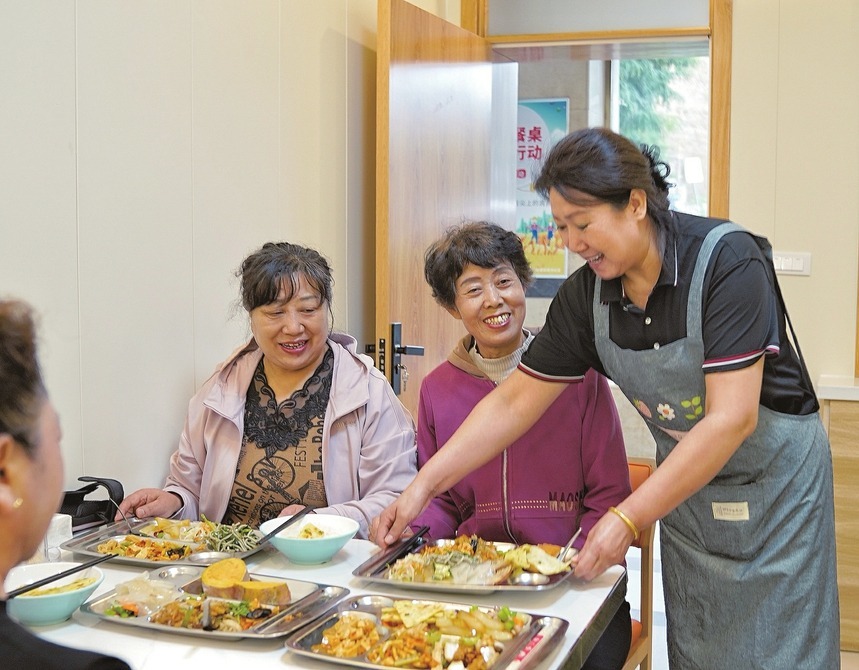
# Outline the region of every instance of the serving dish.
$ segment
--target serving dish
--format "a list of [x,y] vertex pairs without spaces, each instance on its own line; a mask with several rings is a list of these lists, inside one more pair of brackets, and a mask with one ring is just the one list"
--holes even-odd
[[[135,556],[117,555],[113,562],[120,564],[154,567],[160,565],[192,563],[202,565],[208,565],[224,558],[232,557],[246,559],[264,548],[259,545],[245,552],[233,552],[211,551],[206,545],[199,541],[157,538],[146,535],[142,531],[153,524],[151,520],[134,519],[128,522],[122,521],[112,523],[62,543],[59,547],[77,554],[94,557],[102,556],[105,552],[98,551],[99,545],[113,540],[119,543],[128,540],[151,544],[155,546],[187,548],[187,556],[176,555],[170,556],[163,552],[164,558],[157,560]],[[255,536],[262,537],[259,531],[254,530]]]
[[434,667],[442,667],[441,658],[447,663],[481,654],[486,667],[527,669],[542,660],[562,640],[569,623],[562,618],[512,611],[507,608],[481,607],[435,600],[413,600],[370,594],[342,599],[330,612],[314,623],[297,631],[285,640],[286,648],[297,654],[338,664],[367,668],[388,668],[393,665],[402,668],[431,667],[427,660],[435,655]]
[[[79,606],[87,600],[103,581],[105,575],[98,567],[90,566],[84,570],[68,575],[46,585],[21,594],[6,601],[6,608],[10,615],[19,622],[28,625],[46,625],[58,623],[69,619]],[[37,582],[43,578],[53,576],[81,564],[71,562],[47,562],[14,566],[9,572],[4,583],[7,594],[21,587]]]
[[[269,540],[273,546],[292,562],[301,565],[310,565],[328,562],[347,542],[353,538],[359,529],[358,522],[348,517],[339,515],[315,513],[304,517],[301,521],[279,532]],[[267,534],[272,531],[284,520],[282,516],[263,522],[260,526],[260,532]]]
[[[537,571],[523,570],[513,570],[498,583],[457,583],[450,581],[429,580],[425,581],[406,581],[394,578],[391,569],[397,562],[411,554],[419,554],[424,551],[453,545],[454,540],[427,541],[423,538],[409,538],[391,546],[386,550],[364,562],[353,571],[354,576],[368,582],[407,589],[448,593],[465,593],[481,594],[499,591],[528,592],[555,588],[572,576],[572,570],[553,574],[543,574]],[[517,549],[531,546],[499,542],[484,542],[501,554]]]
[[156,584],[175,587],[164,601],[153,606],[151,612],[141,611],[139,616],[121,616],[109,613],[118,611],[127,596],[118,591],[120,586],[83,604],[79,611],[94,615],[105,621],[121,625],[215,639],[265,639],[283,636],[321,616],[337,602],[348,594],[349,590],[342,587],[253,573],[249,575],[251,581],[282,582],[289,587],[291,598],[290,603],[280,607],[264,605],[258,607],[270,610],[271,614],[251,623],[249,628],[241,630],[210,630],[175,626],[156,622],[164,608],[173,607],[178,603],[189,610],[197,604],[205,610],[212,606],[231,605],[239,602],[204,595],[201,580],[204,567],[192,565],[166,565],[146,573],[143,577]]

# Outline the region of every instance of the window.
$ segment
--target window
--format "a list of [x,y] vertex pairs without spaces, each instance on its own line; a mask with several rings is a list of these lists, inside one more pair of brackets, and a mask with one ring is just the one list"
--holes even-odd
[[662,159],[672,168],[669,182],[673,184],[670,195],[672,209],[699,215],[708,214],[709,117],[710,101],[709,56],[694,57],[614,60],[611,65],[612,78],[617,80],[616,95],[610,95],[610,127],[637,142],[659,147]]

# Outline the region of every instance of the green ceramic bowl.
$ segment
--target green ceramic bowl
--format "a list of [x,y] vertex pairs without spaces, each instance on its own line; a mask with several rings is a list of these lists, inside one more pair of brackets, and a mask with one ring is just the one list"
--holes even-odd
[[[324,563],[330,560],[358,532],[359,524],[355,520],[342,516],[326,514],[308,514],[295,524],[286,528],[270,540],[272,545],[294,563],[307,565]],[[314,538],[300,538],[302,531],[310,523],[323,532],[323,536]],[[265,522],[260,527],[260,531],[265,534],[273,530],[287,518],[279,517]]]
[[[8,601],[6,605],[8,614],[22,624],[35,626],[55,624],[67,620],[93,593],[103,581],[104,573],[97,567],[93,566],[47,585],[38,590],[60,587],[74,583],[86,578],[96,578],[88,584],[72,590],[44,595],[34,595],[22,594]],[[9,571],[4,583],[6,592],[68,569],[81,564],[72,562],[47,562],[16,566]]]

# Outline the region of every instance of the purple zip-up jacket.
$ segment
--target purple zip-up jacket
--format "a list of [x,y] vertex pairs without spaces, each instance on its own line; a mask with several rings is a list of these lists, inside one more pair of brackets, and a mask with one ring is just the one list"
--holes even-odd
[[[630,494],[627,460],[617,409],[606,379],[591,369],[581,383],[571,383],[535,425],[503,453],[471,473],[445,493],[433,499],[425,511],[410,524],[413,530],[428,524],[430,538],[437,539],[474,534],[491,541],[565,544],[580,525],[583,531],[574,546],[581,548],[590,529],[611,505],[617,505]],[[479,369],[468,354],[473,339],[468,335],[458,344],[447,361],[435,368],[422,382],[418,415],[418,468],[422,467],[450,438],[476,404],[496,387]]]

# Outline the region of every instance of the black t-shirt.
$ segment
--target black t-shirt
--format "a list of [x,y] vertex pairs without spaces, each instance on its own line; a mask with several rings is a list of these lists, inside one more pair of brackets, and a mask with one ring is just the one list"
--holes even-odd
[[0,667],[12,669],[41,670],[130,670],[130,666],[120,659],[93,652],[75,649],[54,644],[38,637],[11,619],[6,612],[6,601],[0,601]]
[[[801,415],[817,412],[818,404],[812,387],[787,336],[785,319],[776,288],[774,270],[750,233],[728,233],[717,244],[705,274],[702,331],[705,351],[702,369],[704,374],[745,368],[766,355],[760,403],[767,407],[786,414]],[[602,282],[600,301],[610,306],[610,339],[621,348],[641,351],[678,340],[686,336],[686,306],[698,252],[708,232],[723,221],[674,212],[672,226],[666,234],[662,271],[643,311],[624,298],[620,278]],[[551,305],[543,328],[523,357],[520,369],[537,377],[555,380],[577,380],[591,367],[605,374],[594,340],[593,299],[597,277],[586,264],[565,281]]]

